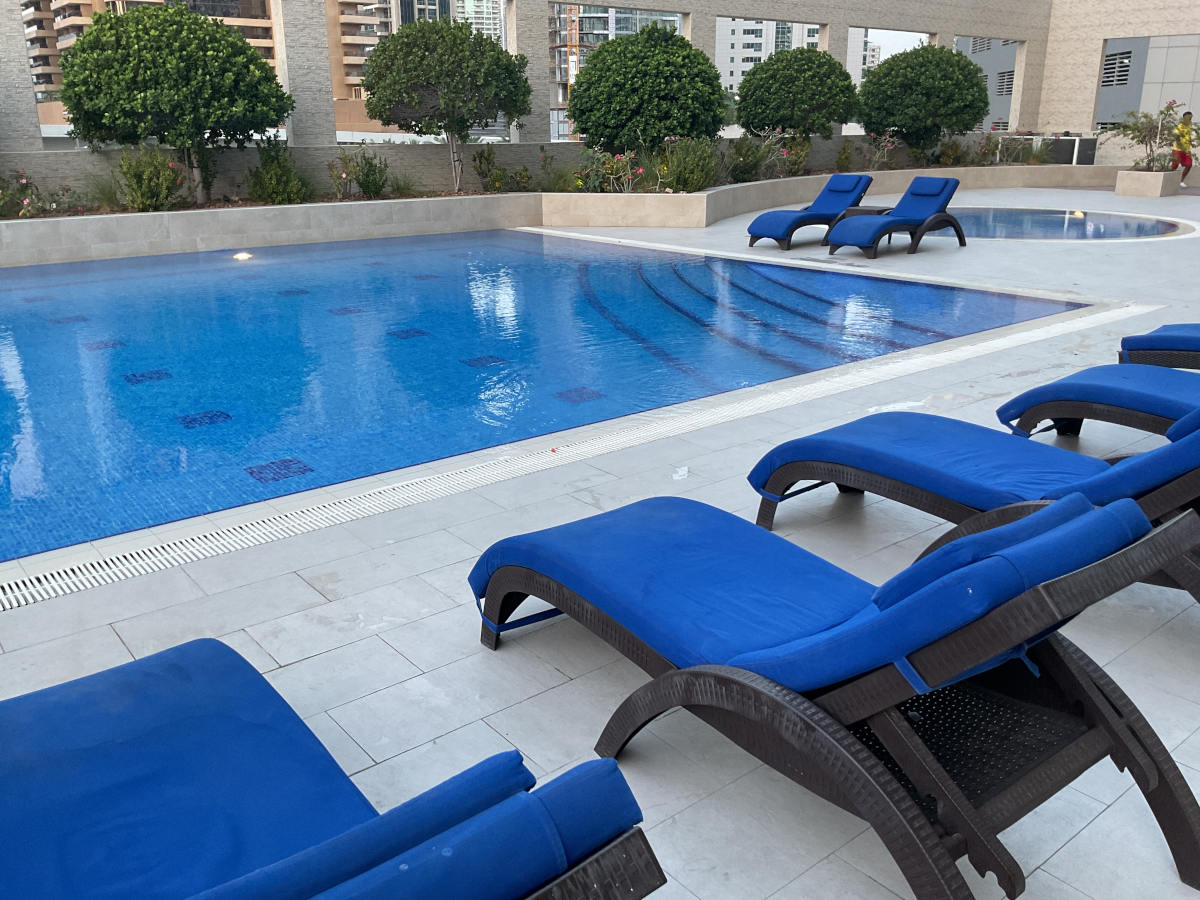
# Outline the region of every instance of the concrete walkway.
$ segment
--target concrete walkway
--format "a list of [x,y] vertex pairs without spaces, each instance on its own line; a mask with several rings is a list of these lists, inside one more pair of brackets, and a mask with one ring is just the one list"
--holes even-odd
[[[645,676],[580,627],[562,619],[511,638],[495,653],[482,651],[466,573],[482,549],[500,537],[571,520],[655,494],[687,495],[753,519],[757,499],[744,474],[776,442],[882,409],[922,409],[995,426],[994,407],[1015,392],[1087,365],[1114,362],[1120,336],[1175,321],[1200,321],[1196,284],[1200,234],[1136,241],[971,241],[966,249],[933,237],[912,257],[898,247],[872,262],[847,248],[831,259],[813,243],[784,254],[764,244],[747,252],[744,215],[705,229],[578,229],[578,234],[845,269],[1082,299],[1105,306],[905,353],[901,371],[892,356],[856,365],[863,378],[837,381],[838,369],[777,383],[764,392],[811,385],[811,399],[312,533],[0,613],[0,696],[11,696],[95,671],[200,636],[220,637],[252,661],[290,701],[378,808],[390,807],[486,755],[516,746],[537,773],[551,775],[587,757],[608,715]],[[645,812],[647,832],[672,882],[655,897],[878,900],[911,896],[881,843],[861,821],[806,792],[736,748],[689,714],[677,711],[654,723],[630,745],[620,762]],[[1103,762],[1003,836],[1028,874],[1027,898],[1200,898],[1179,883],[1164,842],[1131,778]],[[1137,701],[1200,793],[1200,607],[1183,592],[1138,585],[1087,611],[1066,630]],[[945,528],[936,519],[885,500],[840,495],[829,487],[780,507],[778,533],[870,580],[883,580],[902,568]],[[1200,222],[1200,193],[1156,200],[1123,199],[1103,191],[1017,190],[964,192],[956,204],[1127,211]],[[1146,446],[1160,439],[1090,422],[1074,446],[1099,455]],[[553,437],[561,445],[623,426],[612,422]],[[981,879],[963,864],[978,897],[1001,897],[994,879]],[[463,467],[496,454],[488,451],[441,463],[442,468]],[[504,449],[510,454],[547,446],[541,440]]]

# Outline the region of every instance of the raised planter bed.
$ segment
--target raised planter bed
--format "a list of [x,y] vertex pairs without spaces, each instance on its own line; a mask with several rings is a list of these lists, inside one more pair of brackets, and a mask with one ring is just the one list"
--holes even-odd
[[1115,194],[1124,196],[1147,197],[1157,197],[1177,195],[1180,189],[1180,173],[1176,171],[1156,172],[1133,170],[1122,170],[1117,173],[1115,185]]

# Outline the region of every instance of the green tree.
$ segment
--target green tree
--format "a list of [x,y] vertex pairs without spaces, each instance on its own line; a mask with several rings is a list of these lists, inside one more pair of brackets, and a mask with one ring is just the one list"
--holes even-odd
[[832,137],[832,123],[846,123],[855,115],[857,105],[855,88],[847,70],[827,52],[809,48],[800,48],[775,53],[749,70],[741,82],[737,109],[738,123],[745,129],[755,131],[779,129],[806,139],[816,134],[828,139]]
[[954,134],[968,132],[980,123],[988,110],[988,95],[982,69],[965,55],[945,47],[923,46],[889,57],[865,76],[859,91],[863,127],[870,134],[883,134],[891,128],[911,149],[927,151],[936,146],[944,133]]
[[396,125],[405,131],[428,135],[445,134],[450,152],[455,191],[460,190],[462,167],[460,144],[467,142],[470,127],[487,127],[502,115],[510,125],[517,125],[519,118],[530,111],[530,87],[525,74],[527,57],[508,53],[497,41],[473,29],[467,21],[440,20],[420,20],[404,26],[379,42],[366,64],[363,79],[367,114],[383,123]]
[[660,144],[667,136],[714,139],[722,124],[726,104],[717,69],[706,54],[669,29],[651,23],[637,34],[610,40],[593,50],[580,70],[569,98],[568,115],[590,146],[615,151]]
[[230,142],[240,148],[264,130],[280,125],[295,107],[292,97],[284,92],[270,65],[235,29],[192,11],[181,3],[139,7],[122,14],[97,13],[89,29],[62,54],[63,82],[61,96],[72,126],[72,136],[93,145],[108,142],[136,145],[151,137],[180,151],[203,200],[207,189],[200,168],[210,166],[213,149]]

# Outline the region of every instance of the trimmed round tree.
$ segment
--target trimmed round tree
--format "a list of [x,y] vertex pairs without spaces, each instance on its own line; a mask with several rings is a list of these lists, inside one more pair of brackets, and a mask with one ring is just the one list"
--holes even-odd
[[367,62],[363,78],[367,114],[385,124],[395,125],[407,132],[430,135],[447,135],[455,192],[460,189],[462,165],[459,145],[467,141],[470,127],[487,127],[503,115],[508,124],[516,126],[520,117],[529,113],[531,89],[525,74],[526,56],[509,54],[496,40],[474,30],[467,21],[421,20],[405,25],[379,42]]
[[567,114],[589,146],[615,151],[658,144],[668,137],[715,139],[724,119],[725,101],[718,70],[706,54],[669,29],[652,23],[636,34],[610,40],[591,51],[570,92]]
[[737,123],[747,130],[781,130],[806,139],[815,134],[828,139],[832,137],[832,124],[849,122],[857,110],[856,92],[851,77],[844,67],[827,52],[809,48],[799,48],[775,53],[749,70],[741,81],[737,107]]
[[935,147],[944,133],[956,134],[970,131],[982,121],[989,107],[987,88],[982,69],[965,55],[945,47],[923,46],[888,57],[865,76],[859,91],[863,127],[869,133],[881,135],[893,127],[901,139],[913,149],[927,151]]
[[294,108],[294,100],[283,90],[270,64],[233,28],[188,9],[183,3],[137,7],[121,14],[98,12],[88,30],[62,53],[62,100],[72,127],[72,136],[93,145],[110,141],[133,146],[151,137],[180,151],[204,200],[205,192],[201,166],[210,149],[229,142],[243,148],[247,141],[284,121]]

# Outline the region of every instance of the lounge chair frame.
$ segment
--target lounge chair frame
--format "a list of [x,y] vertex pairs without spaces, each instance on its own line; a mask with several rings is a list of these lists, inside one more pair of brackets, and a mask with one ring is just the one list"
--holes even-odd
[[1128,350],[1120,352],[1117,359],[1121,363],[1133,363],[1147,365],[1153,365],[1172,368],[1200,369],[1200,351],[1182,350]]
[[[891,664],[827,689],[801,694],[754,673],[726,666],[676,667],[581,596],[539,572],[516,566],[501,567],[490,577],[483,613],[492,623],[503,624],[527,596],[537,596],[571,616],[651,675],[653,679],[626,699],[609,720],[595,748],[601,756],[616,756],[647,723],[673,708],[684,706],[781,774],[869,822],[896,861],[918,900],[963,900],[972,896],[954,860],[965,855],[980,874],[992,871],[1010,898],[1024,890],[1022,869],[996,836],[1104,757],[1130,771],[1158,820],[1183,882],[1200,889],[1200,808],[1170,755],[1133,703],[1094,662],[1059,634],[1032,646],[1027,657],[1046,677],[1037,678],[1017,659],[950,685],[949,681],[1061,624],[1101,598],[1170,565],[1200,543],[1200,518],[1190,510],[1107,558],[1025,592],[964,627],[910,655],[909,662],[926,684],[945,685],[923,695]],[[1000,728],[1011,741],[996,740],[996,731],[955,728],[956,742],[919,735],[921,715],[964,720],[977,727],[1002,716]],[[500,636],[484,624],[482,643],[495,650]],[[972,767],[971,759],[983,755],[989,760],[986,767]]]
[[[966,247],[965,234],[958,220],[949,212],[941,212],[931,216],[919,225],[903,224],[893,224],[878,235],[872,246],[859,248],[868,259],[876,259],[880,242],[886,236],[890,245],[892,233],[907,233],[911,240],[906,252],[912,254],[916,252],[923,237],[929,232],[941,230],[948,227],[953,229],[960,247]],[[842,247],[851,245],[834,244],[825,242],[830,248],[830,256]]]
[[528,900],[641,900],[666,883],[666,877],[642,830],[635,827],[581,861],[562,875],[529,896]]
[[1032,406],[1021,415],[1014,427],[1028,434],[1033,434],[1041,422],[1049,420],[1052,424],[1042,431],[1051,427],[1061,436],[1079,436],[1084,420],[1104,421],[1158,434],[1165,434],[1173,424],[1175,420],[1134,409],[1094,401],[1054,400]]

